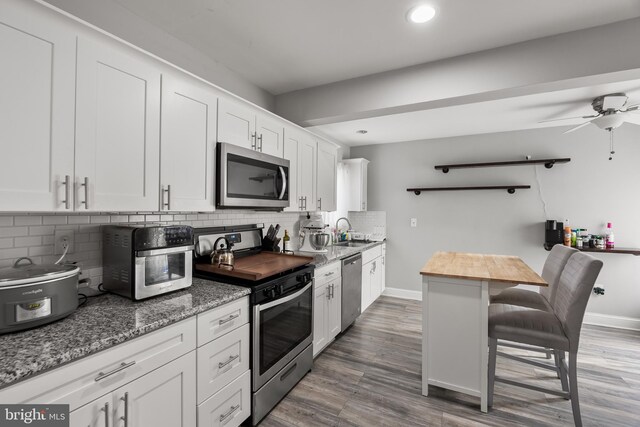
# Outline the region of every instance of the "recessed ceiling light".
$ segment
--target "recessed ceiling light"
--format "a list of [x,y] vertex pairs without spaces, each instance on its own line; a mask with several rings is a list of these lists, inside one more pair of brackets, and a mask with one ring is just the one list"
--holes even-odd
[[364,134],[368,133],[368,131],[363,129],[359,130],[357,130],[356,133],[360,134]]
[[413,23],[425,23],[431,20],[435,15],[435,10],[433,7],[426,5],[419,5],[409,10],[407,17],[408,20]]

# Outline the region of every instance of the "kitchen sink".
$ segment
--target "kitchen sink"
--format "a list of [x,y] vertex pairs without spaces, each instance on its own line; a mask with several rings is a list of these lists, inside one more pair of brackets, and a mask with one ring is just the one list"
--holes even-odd
[[366,242],[346,241],[334,244],[334,246],[343,247],[361,247],[367,245],[371,243]]

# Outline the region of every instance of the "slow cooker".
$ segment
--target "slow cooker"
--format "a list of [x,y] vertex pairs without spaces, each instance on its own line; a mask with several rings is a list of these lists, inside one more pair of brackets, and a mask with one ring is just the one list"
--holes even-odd
[[78,284],[79,268],[74,265],[62,265],[50,264],[36,265],[28,258],[20,258],[10,267],[0,269],[0,334],[23,330],[49,323],[63,318],[74,312],[78,305]]

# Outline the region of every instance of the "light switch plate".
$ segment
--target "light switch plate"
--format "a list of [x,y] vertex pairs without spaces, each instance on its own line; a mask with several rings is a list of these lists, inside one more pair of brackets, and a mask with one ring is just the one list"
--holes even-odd
[[411,218],[410,221],[411,227],[417,227],[417,218]]
[[67,254],[73,253],[74,249],[74,230],[54,230],[54,255],[61,255],[64,251],[64,243],[65,238],[69,247]]

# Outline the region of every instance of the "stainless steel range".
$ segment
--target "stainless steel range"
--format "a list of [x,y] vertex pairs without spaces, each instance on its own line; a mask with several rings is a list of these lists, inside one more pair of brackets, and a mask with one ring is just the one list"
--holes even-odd
[[[242,270],[243,266],[259,264],[261,255],[262,225],[207,228],[195,229],[196,261],[193,275],[251,288],[252,292],[250,296],[252,319],[252,356],[251,360],[252,378],[252,425],[257,425],[269,412],[306,374],[313,366],[312,344],[313,336],[313,265],[305,265],[283,270],[254,281],[247,280]],[[216,274],[202,269],[209,264],[211,251],[215,250],[213,244],[222,236],[234,242],[236,262],[233,269],[243,278],[233,276],[227,271],[222,274]],[[291,261],[300,262],[299,257],[281,255]],[[309,262],[305,258],[301,262]]]

